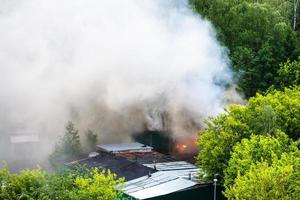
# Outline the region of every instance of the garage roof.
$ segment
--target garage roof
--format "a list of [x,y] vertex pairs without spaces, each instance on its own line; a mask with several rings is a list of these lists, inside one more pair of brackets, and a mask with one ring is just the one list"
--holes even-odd
[[191,187],[197,185],[197,182],[196,182],[175,176],[169,174],[161,171],[153,173],[149,176],[145,176],[126,182],[125,185],[127,187],[123,188],[123,190],[126,194],[137,199],[146,199],[159,196],[168,194],[174,192],[183,190]]

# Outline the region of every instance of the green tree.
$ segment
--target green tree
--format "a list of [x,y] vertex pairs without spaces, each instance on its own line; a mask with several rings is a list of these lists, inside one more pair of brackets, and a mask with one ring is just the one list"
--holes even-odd
[[0,199],[11,200],[33,200],[37,199],[44,200],[51,200],[55,199],[66,200],[104,200],[123,199],[121,189],[124,179],[117,179],[115,174],[105,170],[101,171],[95,168],[93,169],[85,169],[83,173],[72,170],[66,170],[63,172],[58,174],[54,173],[47,173],[41,169],[29,170],[23,170],[18,174],[14,174],[9,171],[7,166],[4,166],[0,171]]
[[214,118],[210,118],[206,122],[207,128],[203,131],[199,133],[198,141],[198,145],[200,150],[196,160],[196,164],[205,171],[206,178],[212,178],[214,174],[218,174],[223,178],[223,171],[227,166],[231,151],[233,146],[243,138],[247,138],[251,135],[251,131],[248,125],[244,123],[240,119],[244,117],[243,114],[245,108],[241,106],[235,105],[228,108],[225,113],[218,116]]
[[73,158],[77,156],[82,153],[82,148],[81,148],[79,132],[71,121],[69,121],[66,126],[66,130],[64,135],[61,139],[55,146],[55,148],[53,152],[49,157],[49,161],[53,168],[57,170],[58,170],[63,162],[67,159]]
[[254,97],[250,98],[248,103],[245,106],[237,105],[230,106],[225,112],[214,118],[209,118],[206,123],[207,128],[199,133],[198,144],[200,151],[197,157],[197,165],[201,167],[205,171],[207,176],[210,178],[215,174],[220,174],[223,178],[223,170],[227,168],[233,147],[244,138],[250,138],[251,135],[274,135],[277,129],[287,134],[291,138],[298,141],[300,134],[300,86],[298,86],[293,88],[282,91],[271,91],[265,95],[258,94]]
[[72,199],[77,200],[75,199],[82,200],[106,200],[117,199],[121,194],[120,192],[116,190],[117,183],[118,184],[119,184],[124,180],[120,180],[116,181],[116,175],[111,173],[110,171],[104,171],[101,173],[98,172],[98,169],[95,169],[90,172],[90,178],[79,176],[76,177],[73,184],[76,189],[72,191],[70,195]]
[[275,136],[265,135],[253,135],[248,139],[243,139],[241,142],[234,146],[232,154],[228,164],[228,166],[225,170],[224,184],[227,188],[231,186],[234,182],[238,174],[242,176],[249,171],[250,167],[253,163],[264,162],[269,163],[267,164],[272,164],[274,158],[276,159],[280,158],[285,151],[286,153],[295,152],[299,151],[296,144],[285,134],[281,132],[276,132]]
[[215,26],[220,40],[222,44],[229,48],[229,55],[233,65],[233,68],[237,73],[239,80],[238,84],[240,89],[245,93],[246,97],[254,96],[257,91],[264,91],[276,83],[275,80],[280,63],[284,62],[289,59],[294,61],[300,53],[300,46],[299,33],[294,31],[291,24],[293,12],[293,3],[289,0],[220,0],[216,1],[204,0],[189,0],[194,10],[210,20]]
[[71,121],[70,120],[67,124],[65,134],[62,139],[62,143],[61,147],[63,148],[63,152],[67,155],[73,156],[81,153],[81,149],[79,132]]
[[266,200],[275,199],[294,200],[299,199],[300,195],[300,157],[299,152],[283,153],[280,158],[274,157],[273,161],[271,164],[266,161],[255,163],[253,162],[249,167],[249,169],[244,175],[238,174],[237,178],[234,184],[228,188],[226,190],[224,194],[230,200],[236,199],[237,200]]
[[45,178],[46,173],[42,170],[41,169],[29,170],[23,170],[18,174],[19,175],[10,173],[6,164],[0,171],[0,199],[10,200],[23,199],[41,199],[41,189],[46,183],[46,176]]
[[291,62],[292,61],[288,61],[280,66],[280,69],[278,70],[277,83],[282,88],[294,85],[300,85],[300,58],[299,56],[298,60]]
[[[265,95],[258,94],[256,97],[250,99],[246,107],[245,113],[246,115],[246,123],[250,126],[254,133],[258,133],[263,132],[262,125],[267,125],[268,123],[272,123],[274,128],[279,129],[285,133],[291,138],[295,140],[299,139],[300,135],[300,86],[296,86],[292,88],[287,88],[282,91],[275,90],[270,92]],[[271,113],[267,115],[271,115],[269,119],[261,120],[267,116],[263,113],[269,110],[264,107],[268,106]]]

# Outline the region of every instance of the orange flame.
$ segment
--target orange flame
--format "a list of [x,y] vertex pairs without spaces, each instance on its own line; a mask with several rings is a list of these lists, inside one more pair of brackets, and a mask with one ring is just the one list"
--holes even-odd
[[197,139],[196,135],[192,136],[183,138],[178,138],[177,143],[175,147],[175,150],[177,154],[188,154],[197,152]]

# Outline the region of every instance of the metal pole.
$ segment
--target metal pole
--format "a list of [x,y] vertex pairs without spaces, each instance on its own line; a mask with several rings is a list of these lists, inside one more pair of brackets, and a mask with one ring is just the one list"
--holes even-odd
[[217,179],[215,179],[217,178],[213,179],[214,184],[213,182],[214,186],[214,200],[216,200],[216,189],[217,183]]

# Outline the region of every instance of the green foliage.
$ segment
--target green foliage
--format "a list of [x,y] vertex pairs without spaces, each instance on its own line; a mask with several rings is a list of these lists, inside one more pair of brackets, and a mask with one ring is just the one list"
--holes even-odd
[[117,190],[115,189],[116,185],[120,183],[120,181],[115,182],[116,176],[116,175],[111,173],[110,171],[100,173],[99,174],[97,169],[95,169],[90,173],[91,177],[90,178],[84,177],[76,177],[74,181],[74,184],[77,189],[71,193],[72,199],[78,199],[93,200],[97,199],[106,200],[116,199],[121,194],[115,191]]
[[246,106],[236,105],[230,106],[226,111],[226,112],[214,118],[211,118],[206,122],[207,126],[206,130],[199,133],[198,144],[200,151],[197,157],[197,165],[201,166],[210,179],[215,173],[220,174],[223,178],[223,170],[227,168],[233,147],[244,138],[250,138],[251,135],[274,135],[277,129],[282,131],[295,140],[299,139],[300,133],[300,87],[298,86],[291,89],[285,89],[285,91],[272,91],[265,95],[257,94],[257,96],[250,99]]
[[279,68],[278,73],[277,81],[278,85],[283,88],[288,86],[295,85],[300,85],[300,56],[297,61],[292,61],[294,62],[288,61],[280,66],[280,70]]
[[189,0],[194,10],[210,20],[215,26],[219,35],[219,39],[230,51],[229,55],[234,69],[239,76],[239,88],[244,92],[247,97],[253,96],[258,91],[264,91],[274,84],[280,64],[288,59],[295,60],[300,53],[300,40],[299,33],[295,32],[292,27],[293,5],[290,0],[264,0],[259,1],[255,0],[219,0],[215,1],[205,0]]
[[105,200],[122,199],[122,192],[117,188],[120,188],[124,180],[122,179],[116,179],[116,175],[111,173],[110,171],[105,171],[99,172],[98,169],[85,170],[86,173],[81,173],[71,170],[67,170],[60,174],[51,174],[47,173],[41,169],[31,170],[25,170],[17,174],[10,173],[7,166],[4,166],[0,171],[0,199],[11,200],[24,199],[29,200],[33,200],[37,199],[46,200],[58,199],[63,200]]
[[223,169],[227,168],[227,163],[230,157],[230,153],[233,146],[243,138],[249,137],[251,133],[248,124],[242,123],[240,119],[243,117],[244,110],[245,108],[241,106],[235,105],[228,108],[227,113],[222,114],[215,118],[210,118],[206,123],[208,127],[205,131],[199,133],[198,145],[200,149],[200,151],[197,157],[197,165],[204,169],[208,178],[212,178],[215,173],[219,174],[223,177]]
[[18,174],[20,175],[12,174],[10,173],[7,166],[5,165],[0,171],[0,184],[1,188],[0,193],[0,199],[14,200],[15,199],[33,199],[31,200],[37,199],[41,199],[41,189],[46,182],[46,173],[40,169],[32,170],[23,170]]
[[273,127],[281,130],[285,133],[291,138],[295,140],[299,139],[300,135],[300,86],[296,86],[289,89],[288,88],[283,91],[271,91],[265,96],[258,94],[255,98],[251,98],[248,103],[246,107],[247,120],[246,123],[250,125],[251,129],[253,129],[255,133],[260,133],[262,125],[265,125],[269,122],[261,119],[264,117],[263,111],[264,113],[263,107],[267,106],[271,107],[274,116],[273,119]]
[[253,163],[264,162],[270,164],[272,164],[274,158],[276,159],[281,157],[282,153],[287,152],[287,153],[292,152],[297,152],[298,150],[296,144],[292,142],[292,140],[288,138],[288,136],[281,132],[279,132],[274,136],[251,135],[250,139],[243,139],[241,142],[234,146],[232,154],[228,164],[228,166],[225,170],[224,184],[227,188],[231,186],[234,182],[238,174],[241,176],[245,175],[248,171]]
[[78,131],[75,127],[73,123],[69,121],[66,126],[66,130],[64,135],[59,142],[55,147],[54,152],[50,155],[49,160],[50,163],[54,169],[59,170],[60,166],[65,160],[69,158],[69,159],[74,157],[82,153],[82,149],[81,149],[79,132]]
[[117,189],[117,185],[122,183],[124,179],[116,179],[116,175],[111,173],[110,171],[105,171],[99,172],[97,168],[89,170],[85,169],[85,173],[80,173],[69,170],[64,171],[61,175],[51,175],[50,177],[48,186],[44,188],[44,193],[47,194],[49,199],[54,199],[60,197],[59,199],[85,200],[105,200],[116,199],[123,194]]
[[73,123],[69,121],[66,127],[66,131],[64,137],[62,138],[61,145],[63,152],[67,155],[73,156],[74,155],[79,155],[77,154],[81,153],[81,148],[79,136],[78,130],[76,129]]
[[272,163],[265,161],[260,162],[256,163],[254,162],[250,164],[249,169],[244,175],[238,175],[233,185],[226,189],[225,196],[230,200],[234,199],[239,200],[255,200],[257,199],[262,200],[279,199],[290,200],[294,200],[299,199],[300,195],[300,155],[298,150],[297,152],[287,153],[283,153],[280,158],[274,157]]

